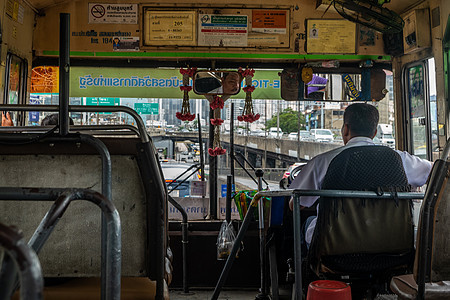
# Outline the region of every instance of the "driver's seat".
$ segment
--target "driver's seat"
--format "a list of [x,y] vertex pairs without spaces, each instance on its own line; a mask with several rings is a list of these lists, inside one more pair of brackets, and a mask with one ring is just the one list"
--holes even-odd
[[[326,278],[346,279],[357,278],[373,278],[390,270],[398,268],[407,268],[411,266],[414,258],[414,229],[411,200],[391,199],[331,198],[321,197],[319,201],[318,217],[309,252],[308,259],[310,266],[319,277]],[[410,189],[400,156],[393,150],[384,146],[359,146],[346,149],[334,158],[330,164],[322,185],[323,190],[367,190],[380,192],[387,191],[409,191]]]

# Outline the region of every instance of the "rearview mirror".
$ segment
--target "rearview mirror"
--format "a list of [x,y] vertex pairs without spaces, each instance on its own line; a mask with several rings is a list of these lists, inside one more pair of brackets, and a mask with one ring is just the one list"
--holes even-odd
[[241,85],[242,79],[241,75],[235,71],[199,71],[195,73],[193,80],[193,89],[196,94],[203,95],[235,95],[239,93]]

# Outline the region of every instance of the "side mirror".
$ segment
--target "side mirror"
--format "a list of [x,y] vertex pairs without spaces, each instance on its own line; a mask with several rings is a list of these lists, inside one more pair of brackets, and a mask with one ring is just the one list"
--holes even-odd
[[241,83],[243,79],[239,73],[235,71],[199,71],[195,73],[193,80],[193,90],[196,94],[203,95],[237,95],[240,91]]

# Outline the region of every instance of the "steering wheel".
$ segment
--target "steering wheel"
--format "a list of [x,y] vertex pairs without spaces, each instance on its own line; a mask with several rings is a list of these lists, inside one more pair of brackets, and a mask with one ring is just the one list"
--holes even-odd
[[296,167],[290,172],[289,179],[289,184],[293,182],[295,178],[300,172],[304,166],[305,165],[301,165]]

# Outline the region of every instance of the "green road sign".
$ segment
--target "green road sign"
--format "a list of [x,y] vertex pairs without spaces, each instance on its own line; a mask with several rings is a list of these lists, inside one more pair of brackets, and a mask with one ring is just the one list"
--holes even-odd
[[137,113],[141,114],[154,115],[158,115],[159,113],[159,104],[157,103],[134,103],[134,108]]
[[116,101],[118,103],[120,102],[119,98],[101,97],[86,97],[86,105],[103,106],[114,106]]

